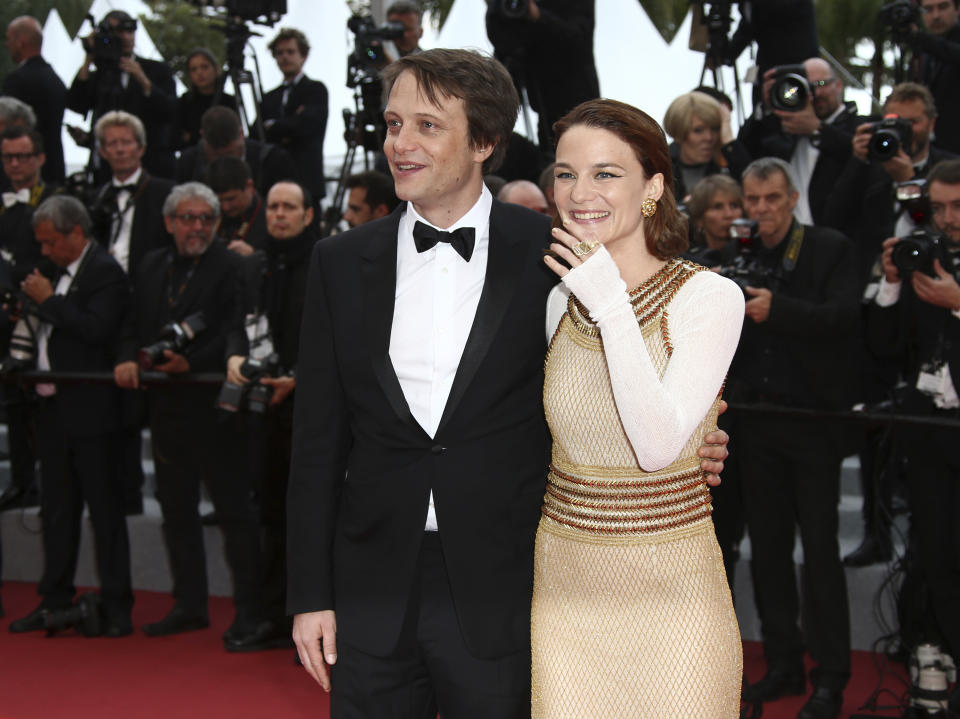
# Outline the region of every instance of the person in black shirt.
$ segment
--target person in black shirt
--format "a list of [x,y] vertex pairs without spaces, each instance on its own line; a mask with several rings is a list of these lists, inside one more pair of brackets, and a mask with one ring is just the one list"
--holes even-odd
[[932,91],[939,114],[939,121],[934,145],[955,154],[960,154],[960,95],[955,91],[960,84],[960,0],[920,0],[927,33],[915,29],[906,36],[906,42],[912,48],[915,60],[911,79],[927,86]]
[[214,105],[221,105],[237,111],[236,98],[223,91],[223,78],[220,65],[208,48],[195,48],[187,57],[186,63],[190,89],[177,100],[177,129],[175,133],[175,140],[179,150],[197,145],[201,136],[201,119],[204,112]]

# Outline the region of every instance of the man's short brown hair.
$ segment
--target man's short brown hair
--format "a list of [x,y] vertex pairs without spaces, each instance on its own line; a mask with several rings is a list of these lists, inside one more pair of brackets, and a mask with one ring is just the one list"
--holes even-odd
[[305,59],[308,55],[310,50],[310,45],[304,33],[297,29],[293,28],[282,28],[279,32],[268,45],[271,55],[275,53],[276,46],[280,43],[288,40],[292,40],[296,41],[300,53]]
[[489,174],[500,166],[506,153],[507,145],[518,115],[519,99],[510,75],[503,65],[495,59],[470,50],[452,49],[433,49],[421,53],[404,56],[389,65],[382,73],[385,96],[385,104],[395,82],[403,72],[408,71],[414,75],[419,89],[430,103],[438,107],[441,96],[458,98],[463,101],[467,119],[470,144],[473,149],[492,146],[493,150],[483,165],[483,174]]
[[904,82],[894,86],[884,102],[885,109],[890,102],[902,103],[919,101],[923,104],[924,114],[931,119],[937,117],[937,112],[933,95],[927,87],[918,83],[912,82]]

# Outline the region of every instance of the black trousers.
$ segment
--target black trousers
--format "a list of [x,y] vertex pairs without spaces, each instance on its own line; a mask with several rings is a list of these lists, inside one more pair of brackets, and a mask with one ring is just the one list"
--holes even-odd
[[904,451],[907,457],[907,475],[910,500],[912,553],[917,559],[922,576],[927,586],[936,626],[942,636],[927,639],[941,639],[948,645],[943,648],[956,658],[960,652],[960,463],[956,449],[958,434],[955,429],[907,428],[902,431]]
[[443,719],[528,719],[530,715],[530,650],[495,659],[482,659],[472,656],[462,641],[438,533],[425,531],[414,587],[399,647],[393,655],[385,657],[371,656],[351,646],[350,636],[338,635],[338,660],[332,671],[331,719],[435,719],[438,712]]
[[[738,419],[738,440],[744,501],[752,551],[752,573],[768,668],[802,673],[805,643],[817,665],[812,678],[816,685],[842,690],[850,675],[850,625],[845,573],[839,556],[838,511],[842,439],[837,428],[828,424],[774,417],[742,417]],[[800,605],[793,554],[797,526],[800,532],[804,558],[801,575],[803,602],[803,634],[798,624]]]
[[217,513],[224,540],[226,559],[232,572],[235,606],[238,618],[257,622],[260,617],[259,535],[257,514],[251,494],[250,470],[245,460],[243,434],[238,428],[236,416],[214,409],[212,395],[203,388],[188,387],[195,395],[182,401],[155,402],[150,411],[150,425],[159,503],[163,514],[163,530],[174,586],[174,597],[178,605],[191,615],[206,615],[208,591],[203,534],[198,508],[201,479],[205,482]]
[[66,433],[55,398],[41,399],[38,414],[38,438],[42,479],[41,503],[44,570],[38,588],[44,608],[62,608],[70,604],[75,593],[74,581],[80,538],[82,511],[85,503],[89,508],[94,534],[96,562],[101,584],[101,595],[106,610],[118,618],[128,618],[133,602],[128,534],[115,458],[116,433],[82,437],[71,436]]

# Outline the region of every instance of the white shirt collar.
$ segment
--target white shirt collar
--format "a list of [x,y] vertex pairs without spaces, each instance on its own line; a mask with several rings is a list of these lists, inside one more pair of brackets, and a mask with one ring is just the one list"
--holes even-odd
[[126,185],[136,185],[139,181],[143,170],[142,165],[131,175],[125,180],[121,182],[114,176],[111,182],[114,187],[120,187]]
[[417,220],[437,229],[451,232],[461,227],[475,227],[478,239],[481,234],[487,234],[486,229],[489,224],[489,218],[492,205],[492,195],[484,183],[482,184],[480,196],[474,205],[460,218],[447,228],[440,228],[422,217],[415,209],[412,202],[407,202],[406,210],[401,223],[401,230],[405,229],[412,234],[412,229]]

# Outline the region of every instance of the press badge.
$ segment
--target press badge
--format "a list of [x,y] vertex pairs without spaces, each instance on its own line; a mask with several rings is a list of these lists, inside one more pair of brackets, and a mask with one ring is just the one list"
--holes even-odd
[[952,409],[960,407],[960,399],[953,384],[948,365],[943,362],[928,362],[921,367],[916,386],[917,390],[931,397],[938,408],[945,409]]

